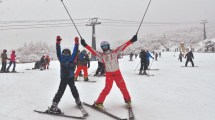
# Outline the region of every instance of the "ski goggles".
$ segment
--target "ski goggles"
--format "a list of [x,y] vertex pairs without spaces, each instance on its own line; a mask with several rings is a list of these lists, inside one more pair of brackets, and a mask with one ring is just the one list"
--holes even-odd
[[104,45],[106,46],[102,46],[102,49],[108,49],[109,47],[109,45]]

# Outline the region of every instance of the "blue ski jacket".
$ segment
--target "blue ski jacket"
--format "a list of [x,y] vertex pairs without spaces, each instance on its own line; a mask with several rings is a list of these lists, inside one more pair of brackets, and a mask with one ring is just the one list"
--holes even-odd
[[150,60],[150,57],[154,59],[154,56],[153,58],[149,52],[147,52],[147,60]]
[[56,47],[57,57],[60,63],[60,74],[61,78],[70,78],[74,77],[74,73],[76,65],[75,66],[74,60],[76,56],[78,49],[78,44],[74,44],[76,45],[74,46],[72,55],[68,56],[66,56],[62,55],[61,51],[61,47],[60,44],[56,44]]

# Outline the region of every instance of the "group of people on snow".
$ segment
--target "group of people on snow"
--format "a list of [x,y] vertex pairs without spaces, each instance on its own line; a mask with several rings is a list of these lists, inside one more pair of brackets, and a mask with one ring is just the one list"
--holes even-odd
[[[13,64],[13,68],[11,72],[16,72],[15,70],[16,66],[16,57],[15,52],[13,49],[9,59],[7,56],[7,51],[8,50],[4,49],[2,55],[1,53],[1,57],[2,63],[1,72],[10,72],[9,70],[12,64]],[[7,60],[10,60],[8,68],[7,66]]]
[[[77,81],[79,75],[82,70],[84,74],[84,81],[89,81],[88,74],[88,68],[90,68],[90,59],[88,54],[86,50],[79,51],[79,38],[75,36],[74,43],[74,47],[72,53],[68,48],[61,50],[61,43],[62,39],[59,35],[56,38],[56,47],[57,57],[60,63],[60,83],[57,91],[52,101],[52,106],[46,111],[50,113],[61,114],[61,110],[57,107],[65,91],[67,85],[69,85],[72,94],[75,100],[75,102],[78,106],[82,106],[82,102],[81,102],[78,90],[75,85],[75,81]],[[115,49],[114,50],[110,49],[110,44],[106,41],[102,41],[100,45],[102,52],[96,51],[86,43],[84,39],[81,38],[81,45],[86,49],[92,53],[92,55],[98,57],[98,67],[94,76],[105,75],[106,79],[104,88],[101,92],[97,99],[94,103],[93,106],[99,109],[104,109],[103,104],[112,87],[114,82],[116,83],[122,94],[125,102],[127,106],[131,106],[131,97],[126,86],[126,84],[120,70],[118,58],[122,51],[124,51],[128,46],[137,41],[137,35],[134,35],[131,39]],[[155,54],[155,58],[150,54],[148,50],[142,49],[140,53],[139,52],[140,64],[141,64],[139,74],[142,75],[147,75],[146,70],[150,69],[150,58],[157,60],[158,54]],[[15,58],[16,56],[13,50],[9,59],[6,54],[7,50],[3,50],[3,53],[1,54],[2,62],[2,66],[1,71],[9,71],[10,66],[13,64],[13,73],[15,70],[16,62]],[[40,60],[35,63],[34,69],[49,69],[50,59],[48,55],[43,55]],[[191,50],[186,55],[187,60],[185,66],[187,66],[187,62],[192,62],[192,66],[194,66],[192,59],[194,58]],[[6,64],[7,60],[10,60],[10,65],[6,68]],[[131,51],[130,56],[130,60],[133,60],[133,54]],[[139,55],[135,54],[135,58]]]
[[193,68],[194,66],[194,61],[193,63],[194,56],[192,52],[192,50],[190,50],[190,51],[185,54],[184,55],[181,51],[179,54],[178,61],[179,59],[181,63],[184,56],[185,59],[186,57],[185,67],[187,67],[188,62],[191,62]]
[[50,58],[49,55],[45,55],[47,56],[43,55],[40,60],[35,62],[34,68],[31,69],[41,69],[39,70],[49,69],[50,62]]
[[[5,48],[1,54],[1,62],[2,60],[1,72],[12,72],[16,72],[16,57],[15,50],[12,50],[10,57],[10,59],[7,55],[7,51]],[[40,60],[35,62],[35,64],[34,68],[31,69],[49,69],[50,58],[48,55],[44,56],[46,55],[43,55]],[[13,64],[13,68],[12,71],[10,71],[10,68]],[[7,62],[9,59],[9,64],[7,67]]]

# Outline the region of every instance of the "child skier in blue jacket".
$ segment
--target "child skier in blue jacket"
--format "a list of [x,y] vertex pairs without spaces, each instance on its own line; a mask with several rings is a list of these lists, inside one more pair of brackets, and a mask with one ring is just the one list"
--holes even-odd
[[69,49],[64,49],[61,54],[61,48],[60,44],[61,40],[62,40],[60,36],[57,36],[56,42],[56,46],[57,56],[60,63],[61,80],[60,83],[58,90],[54,97],[52,102],[53,102],[51,107],[48,110],[48,112],[57,114],[61,114],[61,110],[58,108],[58,104],[63,95],[67,85],[69,85],[71,91],[77,105],[80,106],[82,105],[81,100],[80,102],[79,94],[74,82],[74,75],[75,65],[74,60],[76,56],[78,50],[79,42],[78,37],[75,38],[75,44],[72,55],[71,52]]

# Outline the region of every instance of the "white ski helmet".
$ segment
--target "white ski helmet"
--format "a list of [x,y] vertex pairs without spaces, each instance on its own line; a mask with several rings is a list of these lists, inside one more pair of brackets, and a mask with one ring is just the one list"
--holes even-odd
[[110,48],[110,44],[106,41],[102,41],[100,45],[102,50],[105,51],[109,50]]

